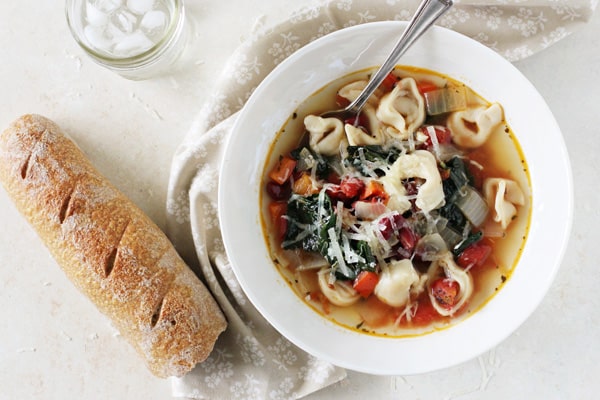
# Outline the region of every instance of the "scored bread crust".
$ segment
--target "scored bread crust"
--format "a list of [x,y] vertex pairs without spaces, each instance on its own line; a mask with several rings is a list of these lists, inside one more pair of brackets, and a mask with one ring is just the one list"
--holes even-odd
[[0,180],[18,209],[35,229],[69,279],[106,315],[143,358],[151,372],[159,377],[182,376],[210,354],[219,335],[226,327],[226,320],[214,299],[204,285],[181,259],[163,232],[136,206],[95,169],[76,145],[64,135],[55,123],[41,115],[24,115],[12,123],[0,136]]

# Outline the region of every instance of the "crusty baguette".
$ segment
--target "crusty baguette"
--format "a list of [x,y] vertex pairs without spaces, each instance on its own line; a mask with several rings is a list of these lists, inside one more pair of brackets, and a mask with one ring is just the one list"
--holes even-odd
[[76,145],[62,134],[58,126],[47,118],[37,115],[25,115],[15,121],[0,137],[0,180],[19,210],[33,226],[68,277],[106,315],[142,356],[151,372],[160,377],[182,376],[209,355],[219,334],[226,328],[226,321],[217,304],[203,284],[185,264],[161,230],[137,207],[95,169]]

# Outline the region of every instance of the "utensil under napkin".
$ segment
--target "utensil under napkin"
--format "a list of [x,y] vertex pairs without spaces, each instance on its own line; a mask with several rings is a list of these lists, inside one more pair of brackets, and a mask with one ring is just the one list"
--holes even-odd
[[[252,91],[275,66],[295,51],[315,39],[338,29],[362,23],[383,20],[406,20],[412,16],[418,2],[406,0],[336,0],[319,2],[314,6],[294,12],[289,19],[277,25],[260,29],[241,45],[229,60],[220,79],[216,82],[211,99],[203,106],[173,160],[167,202],[167,231],[178,250],[186,260],[206,282],[227,316],[230,326],[219,339],[211,356],[183,378],[172,378],[173,396],[194,399],[290,399],[299,398],[344,379],[347,375],[344,370],[307,354],[292,344],[271,327],[246,298],[229,265],[220,234],[217,213],[217,186],[220,162],[225,142],[237,115]],[[486,0],[455,0],[455,6],[441,20],[439,25],[458,31],[490,47],[511,61],[527,57],[562,39],[591,17],[598,0]]]

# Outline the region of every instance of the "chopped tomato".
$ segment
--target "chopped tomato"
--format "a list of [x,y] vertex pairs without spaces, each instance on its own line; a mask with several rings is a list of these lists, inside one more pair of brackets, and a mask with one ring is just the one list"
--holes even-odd
[[457,258],[457,262],[461,267],[466,268],[471,268],[477,266],[481,266],[487,259],[490,255],[492,250],[491,246],[483,243],[477,242],[467,247]]
[[275,228],[274,231],[278,233],[279,239],[283,239],[287,230],[287,221],[284,217],[287,211],[287,202],[283,201],[276,201],[269,203],[268,207],[271,220]]
[[326,192],[332,200],[336,201],[340,200],[343,201],[348,200],[345,195],[341,189],[340,185],[332,185],[326,189]]
[[442,126],[425,126],[420,128],[421,132],[423,132],[427,137],[425,141],[425,146],[430,147],[433,145],[430,131],[430,127],[433,127],[438,144],[447,144],[451,143],[452,139],[452,135],[451,131],[447,128]]
[[390,72],[384,79],[380,85],[381,88],[385,91],[391,91],[392,89],[398,81],[399,77],[394,74],[392,73],[394,72]]
[[417,82],[417,88],[421,94],[423,94],[427,92],[439,89],[433,82],[427,81],[419,81],[421,82]]
[[293,173],[296,165],[297,161],[290,157],[286,156],[281,157],[278,163],[275,167],[269,174],[269,178],[275,182],[281,185],[287,181]]
[[433,282],[431,286],[431,292],[433,296],[439,305],[444,308],[449,309],[453,307],[456,304],[459,291],[459,285],[456,281],[445,278],[440,278]]
[[365,187],[360,197],[360,200],[367,200],[380,201],[385,204],[386,204],[389,199],[389,195],[385,191],[383,184],[380,182],[375,180],[371,180],[367,182]]
[[353,283],[353,287],[359,295],[365,298],[369,297],[373,292],[379,280],[378,276],[375,272],[369,271],[361,271],[355,279]]
[[362,191],[365,187],[365,183],[361,179],[354,177],[348,177],[341,180],[340,185],[334,185],[327,189],[327,194],[331,197],[336,200],[346,201],[354,199],[359,197]]
[[358,197],[362,191],[365,187],[365,183],[361,179],[353,177],[350,177],[341,181],[340,186],[343,192],[350,198]]

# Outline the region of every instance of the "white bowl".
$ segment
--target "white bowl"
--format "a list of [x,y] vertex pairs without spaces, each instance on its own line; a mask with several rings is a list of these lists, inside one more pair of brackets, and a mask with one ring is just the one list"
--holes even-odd
[[532,184],[532,220],[528,238],[519,262],[505,286],[478,312],[449,328],[420,336],[404,338],[389,338],[359,333],[330,322],[304,303],[292,290],[271,261],[260,224],[259,199],[261,176],[267,153],[277,132],[300,103],[326,84],[350,72],[381,64],[405,27],[405,22],[376,22],[343,29],[312,42],[282,62],[257,88],[239,115],[226,147],[219,186],[219,211],[224,243],[235,274],[249,299],[268,321],[289,340],[309,353],[339,366],[367,373],[387,375],[423,373],[451,366],[473,358],[494,347],[519,327],[540,303],[553,281],[567,244],[572,218],[572,180],[569,160],[560,130],[545,102],[532,85],[514,66],[490,49],[456,32],[436,27],[425,34],[405,55],[399,64],[419,66],[440,72],[465,83],[486,99],[503,105],[507,122],[516,134],[529,165]]

